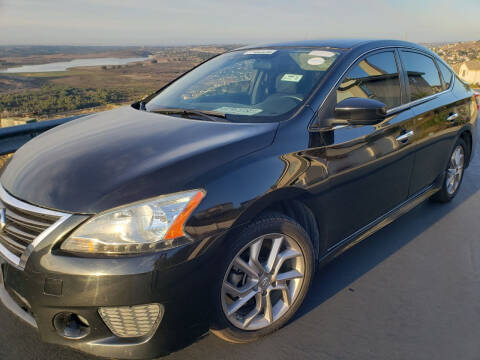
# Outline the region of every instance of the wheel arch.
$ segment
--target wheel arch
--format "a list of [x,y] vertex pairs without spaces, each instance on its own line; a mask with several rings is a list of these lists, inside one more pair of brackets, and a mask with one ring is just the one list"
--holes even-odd
[[466,160],[466,166],[464,167],[468,167],[469,165],[472,153],[472,140],[473,142],[472,134],[470,130],[471,129],[463,129],[458,137],[464,140],[467,145],[468,149],[468,156]]
[[251,204],[239,217],[235,222],[230,231],[231,231],[239,226],[247,224],[265,213],[279,213],[287,216],[298,222],[306,231],[309,235],[313,244],[316,261],[321,253],[326,249],[326,229],[320,224],[325,224],[321,213],[313,205],[308,199],[313,197],[308,191],[297,188],[283,188],[269,193]]

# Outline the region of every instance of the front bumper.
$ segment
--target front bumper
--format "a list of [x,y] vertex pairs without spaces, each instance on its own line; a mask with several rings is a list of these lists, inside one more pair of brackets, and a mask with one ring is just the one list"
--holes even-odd
[[[41,339],[46,342],[68,346],[81,351],[99,356],[132,359],[149,358],[170,353],[189,344],[208,330],[210,312],[209,285],[213,276],[210,267],[204,265],[210,261],[210,251],[198,256],[198,243],[160,253],[124,258],[82,258],[55,254],[54,247],[59,235],[64,234],[66,229],[59,229],[44,241],[44,245],[31,254],[24,270],[19,269],[7,263],[2,264],[2,270],[0,286],[0,298],[6,307],[28,323],[37,328]],[[146,304],[161,304],[164,313],[154,333],[135,338],[116,337],[99,315],[99,308],[128,307]],[[54,317],[60,313],[73,313],[87,320],[89,325],[89,334],[80,339],[69,339],[61,335],[54,326]]]

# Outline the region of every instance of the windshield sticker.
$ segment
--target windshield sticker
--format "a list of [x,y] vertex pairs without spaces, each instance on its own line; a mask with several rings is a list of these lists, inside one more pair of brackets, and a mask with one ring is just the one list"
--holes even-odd
[[238,115],[242,115],[251,116],[259,113],[263,111],[262,109],[254,108],[247,108],[225,107],[221,107],[219,108],[214,110],[214,111],[227,114]]
[[278,50],[268,49],[259,49],[255,50],[250,50],[245,52],[244,55],[269,55],[273,54]]
[[311,58],[306,62],[310,65],[315,66],[321,65],[325,63],[325,59],[321,57],[313,57],[315,58]]
[[313,56],[324,57],[334,57],[336,54],[332,52],[328,51],[320,50],[314,50],[310,52],[309,55]]
[[289,73],[285,74],[284,75],[281,79],[281,81],[295,82],[299,82],[302,79],[303,75],[297,74],[287,74]]

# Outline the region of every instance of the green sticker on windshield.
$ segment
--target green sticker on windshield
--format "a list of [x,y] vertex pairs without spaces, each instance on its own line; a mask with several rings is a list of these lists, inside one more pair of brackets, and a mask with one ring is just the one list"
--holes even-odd
[[299,82],[302,79],[303,75],[297,74],[287,74],[289,73],[285,74],[284,75],[281,79],[281,81],[295,82]]
[[244,115],[251,116],[259,113],[263,111],[264,110],[256,108],[232,107],[221,107],[217,109],[214,110],[217,112],[228,114],[237,115]]

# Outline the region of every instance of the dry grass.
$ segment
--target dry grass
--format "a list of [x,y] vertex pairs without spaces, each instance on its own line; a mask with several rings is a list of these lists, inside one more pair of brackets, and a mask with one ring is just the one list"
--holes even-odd
[[9,159],[14,155],[12,154],[9,154],[5,155],[0,155],[0,172],[1,170],[8,160]]

